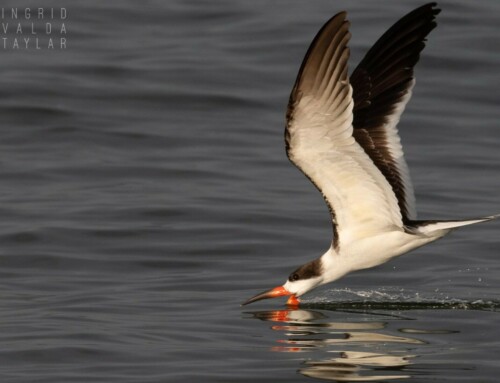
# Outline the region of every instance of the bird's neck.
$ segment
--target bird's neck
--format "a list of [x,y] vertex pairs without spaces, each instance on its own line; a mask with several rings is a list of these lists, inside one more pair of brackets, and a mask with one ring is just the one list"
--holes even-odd
[[346,261],[346,257],[340,256],[340,254],[336,251],[334,247],[330,247],[320,258],[321,263],[322,267],[322,284],[324,284],[337,280],[351,271],[351,269]]

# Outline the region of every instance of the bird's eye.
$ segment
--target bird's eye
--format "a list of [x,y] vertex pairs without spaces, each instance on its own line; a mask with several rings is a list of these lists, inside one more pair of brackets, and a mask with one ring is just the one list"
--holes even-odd
[[296,281],[300,279],[299,275],[296,273],[294,273],[289,276],[289,281],[294,282],[292,281]]

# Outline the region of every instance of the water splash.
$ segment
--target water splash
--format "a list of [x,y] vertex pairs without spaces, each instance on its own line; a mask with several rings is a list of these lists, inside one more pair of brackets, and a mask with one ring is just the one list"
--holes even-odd
[[500,301],[483,299],[467,299],[450,297],[450,296],[437,290],[432,293],[422,293],[400,288],[397,289],[385,287],[375,290],[333,289],[325,291],[322,296],[312,298],[303,300],[303,307],[318,308],[326,310],[340,310],[344,309],[363,310],[410,310],[441,309],[495,311],[500,311]]

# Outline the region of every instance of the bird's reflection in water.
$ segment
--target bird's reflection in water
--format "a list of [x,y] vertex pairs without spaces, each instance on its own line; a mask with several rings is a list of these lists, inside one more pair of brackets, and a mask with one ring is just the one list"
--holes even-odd
[[[330,322],[324,314],[318,311],[298,309],[290,310],[251,312],[254,318],[276,323],[270,327],[276,331],[282,332],[284,336],[271,350],[277,352],[313,352],[312,358],[305,361],[299,370],[301,374],[310,377],[339,382],[374,381],[411,378],[411,374],[407,367],[411,365],[414,357],[409,350],[426,343],[418,339],[387,334],[387,322],[365,319],[358,322]],[[317,351],[321,351],[319,358],[315,358]]]

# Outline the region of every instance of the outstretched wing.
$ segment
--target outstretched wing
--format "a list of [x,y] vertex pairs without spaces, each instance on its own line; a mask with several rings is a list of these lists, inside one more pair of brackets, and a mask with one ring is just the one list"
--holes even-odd
[[397,227],[402,227],[402,218],[397,200],[391,186],[363,149],[353,137],[353,104],[352,91],[347,73],[347,63],[349,55],[347,44],[350,37],[345,13],[339,13],[328,21],[318,33],[306,54],[290,97],[287,114],[286,143],[288,157],[316,186],[322,193],[331,211],[334,233],[334,242],[335,246]]
[[353,135],[388,181],[397,198],[404,224],[416,218],[416,208],[413,188],[396,126],[411,95],[414,84],[413,69],[425,44],[426,35],[436,26],[435,17],[440,11],[433,2],[416,9],[395,23],[372,47],[349,78],[353,88],[354,110]]

